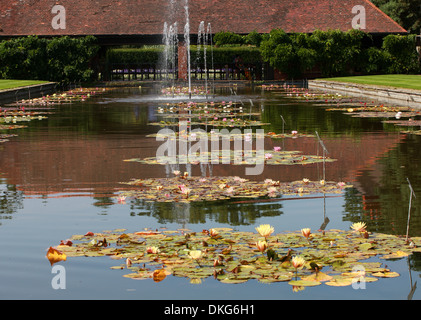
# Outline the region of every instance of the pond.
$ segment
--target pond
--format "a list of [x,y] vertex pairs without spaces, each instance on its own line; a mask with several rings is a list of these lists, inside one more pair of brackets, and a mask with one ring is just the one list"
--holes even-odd
[[[261,199],[236,199],[207,202],[149,202],[129,197],[121,203],[117,195],[131,187],[122,183],[135,179],[164,178],[168,176],[168,166],[124,160],[154,157],[162,142],[150,136],[161,130],[160,126],[151,124],[162,120],[158,110],[181,102],[161,95],[158,86],[113,89],[80,101],[43,107],[45,118],[31,120],[26,127],[6,132],[16,134],[0,145],[0,299],[69,299],[204,300],[355,299],[421,299],[420,291],[410,292],[420,275],[421,258],[418,253],[395,260],[379,260],[401,276],[367,284],[365,289],[322,285],[297,291],[286,282],[267,284],[252,280],[239,284],[226,284],[209,277],[197,284],[184,277],[167,276],[164,281],[136,280],[124,277],[128,270],[111,269],[117,263],[108,256],[98,257],[70,257],[59,263],[65,270],[65,289],[56,289],[52,284],[55,273],[46,256],[48,248],[75,235],[119,229],[128,231],[188,229],[198,233],[204,230],[229,227],[237,231],[256,232],[255,227],[268,223],[279,233],[309,228],[316,233],[325,220],[329,219],[326,229],[348,230],[353,222],[365,221],[368,231],[397,235],[406,235],[410,194],[408,178],[417,197],[412,199],[410,234],[413,238],[421,236],[420,200],[421,196],[420,152],[421,136],[402,133],[403,128],[384,122],[384,118],[354,117],[345,111],[329,110],[343,102],[340,97],[301,97],[301,90],[266,90],[259,86],[228,85],[216,87],[214,101],[233,101],[247,110],[260,114],[265,132],[309,134],[292,138],[275,139],[265,138],[265,151],[277,147],[291,151],[298,150],[305,154],[322,154],[324,144],[328,156],[337,161],[304,165],[267,165],[261,174],[254,176],[244,174],[246,165],[216,164],[204,170],[215,176],[237,176],[257,181],[268,179],[285,182],[305,179],[343,181],[353,186],[338,194],[286,195]],[[196,164],[190,168],[180,165],[180,172],[190,170],[191,176],[202,176],[203,168]],[[378,103],[365,99],[347,100],[347,108]],[[322,143],[315,136],[316,131]]]

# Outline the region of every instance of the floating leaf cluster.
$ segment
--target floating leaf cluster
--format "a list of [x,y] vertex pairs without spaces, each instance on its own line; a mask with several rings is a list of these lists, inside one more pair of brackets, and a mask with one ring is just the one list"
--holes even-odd
[[138,158],[134,158],[123,160],[129,162],[138,162],[144,164],[164,164],[168,163],[173,164],[188,163],[192,164],[209,163],[240,165],[262,164],[269,165],[306,165],[325,162],[334,162],[336,159],[315,155],[304,155],[297,151],[278,151],[274,152],[270,150],[264,151],[263,157],[259,156],[259,153],[254,150],[250,150],[250,153],[243,152],[239,153],[232,150],[217,150],[219,151],[204,152],[200,152],[191,155],[185,154],[165,155],[156,157]]
[[[328,230],[312,234],[309,228],[294,232],[273,234],[273,229],[263,235],[258,233],[236,231],[230,228],[214,228],[200,232],[182,229],[172,231],[146,229],[140,232],[128,233],[123,230],[106,231],[99,233],[88,232],[84,235],[75,235],[48,250],[47,257],[52,264],[61,261],[65,261],[69,257],[89,257],[108,256],[117,262],[112,269],[125,270],[124,277],[138,280],[151,279],[156,282],[162,281],[169,275],[188,279],[192,283],[197,284],[208,278],[213,278],[223,283],[234,284],[255,280],[264,283],[286,282],[293,287],[294,292],[304,288],[324,284],[330,286],[348,286],[358,281],[372,282],[382,278],[398,277],[398,273],[390,270],[380,260],[398,259],[408,256],[415,252],[421,252],[421,238],[412,238],[409,244],[403,237],[375,233],[364,236],[357,232],[338,230]],[[362,261],[374,257],[380,258],[378,262],[366,262]],[[265,225],[255,229],[260,232]]]
[[[193,131],[189,133],[183,130],[179,132],[173,132],[174,136],[179,140],[183,140],[194,141],[202,137],[205,137],[209,139],[214,138],[218,139],[223,138],[227,136],[219,132],[212,130],[208,132],[200,131]],[[295,131],[288,133],[264,132],[263,136],[268,137],[272,139],[297,138],[301,138],[305,137],[309,138],[313,138],[316,136],[312,134],[299,133]],[[229,133],[229,137],[230,141],[237,139],[245,140],[248,139],[255,139],[257,136],[257,134],[253,132],[249,133]],[[159,133],[150,134],[145,137],[148,137],[163,139],[168,138],[168,134],[164,134],[157,132]]]
[[167,103],[166,105],[158,107],[158,115],[172,114],[177,113],[182,113],[187,111],[192,112],[200,113],[221,112],[242,111],[243,109],[243,105],[239,103],[235,103],[232,101],[225,102],[227,101],[216,102],[212,101],[208,102],[203,102],[190,101],[186,102],[180,102],[175,105]]
[[305,195],[319,193],[342,193],[344,189],[352,186],[341,182],[338,183],[330,181],[311,181],[307,179],[291,182],[281,182],[268,179],[262,182],[252,181],[238,177],[190,177],[187,175],[180,175],[170,178],[136,179],[123,183],[135,187],[133,190],[125,191],[120,194],[120,197],[140,199],[148,201],[161,202],[182,202],[205,201],[216,201],[239,198],[277,197],[281,195]]
[[344,114],[351,115],[352,117],[365,118],[393,118],[397,117],[402,118],[407,118],[416,116],[421,115],[419,112],[400,112],[397,116],[397,112],[370,112],[366,111],[362,112],[355,112],[351,111]]
[[8,139],[12,137],[16,137],[18,135],[12,134],[0,134],[0,143],[3,143],[9,141]]
[[172,96],[189,95],[190,92],[193,95],[205,95],[210,93],[209,90],[207,92],[204,86],[196,86],[189,88],[190,87],[176,86],[171,86],[173,87],[169,87],[163,88],[161,90],[161,94],[165,96]]
[[217,117],[217,119],[213,118],[208,121],[206,119],[201,121],[181,121],[177,122],[160,120],[160,122],[151,122],[147,124],[151,125],[164,127],[167,126],[177,126],[192,125],[196,125],[220,127],[242,127],[259,126],[268,125],[268,123],[264,123],[259,120],[255,120],[242,118],[237,118],[233,117],[232,120],[234,121],[228,120],[229,121]]
[[86,101],[90,98],[107,92],[114,89],[110,88],[82,88],[82,87],[66,91],[62,93],[55,93],[51,95],[47,95],[39,98],[27,99],[22,99],[11,106],[22,107],[48,106],[56,105],[61,104],[68,104],[78,102],[82,102]]

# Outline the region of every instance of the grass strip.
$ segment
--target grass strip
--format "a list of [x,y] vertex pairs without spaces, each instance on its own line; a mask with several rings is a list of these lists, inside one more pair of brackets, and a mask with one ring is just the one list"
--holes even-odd
[[342,77],[328,78],[318,79],[320,80],[329,81],[333,81],[351,83],[366,85],[370,85],[386,87],[395,88],[400,88],[416,90],[421,90],[421,75],[410,75],[392,74],[390,75],[378,75],[360,76]]

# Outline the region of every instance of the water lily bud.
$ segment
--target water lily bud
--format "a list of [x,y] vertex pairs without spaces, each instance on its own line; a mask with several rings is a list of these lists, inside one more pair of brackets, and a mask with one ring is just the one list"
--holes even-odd
[[268,245],[266,241],[264,240],[259,240],[256,244],[257,249],[261,252],[263,252],[267,249]]
[[304,237],[308,239],[309,238],[311,233],[311,229],[309,228],[304,228],[300,230],[302,231],[301,232]]

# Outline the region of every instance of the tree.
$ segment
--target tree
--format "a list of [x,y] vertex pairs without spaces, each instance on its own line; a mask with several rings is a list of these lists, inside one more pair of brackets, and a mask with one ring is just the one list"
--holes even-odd
[[287,74],[291,78],[297,78],[301,76],[303,72],[310,69],[315,65],[316,57],[316,51],[310,47],[310,35],[298,33],[289,35],[282,30],[276,29],[270,32],[269,36],[262,40],[260,47],[263,60],[278,70]]
[[411,33],[419,34],[421,30],[421,2],[418,0],[372,0],[373,4],[375,4],[381,10],[388,15],[400,25]]

